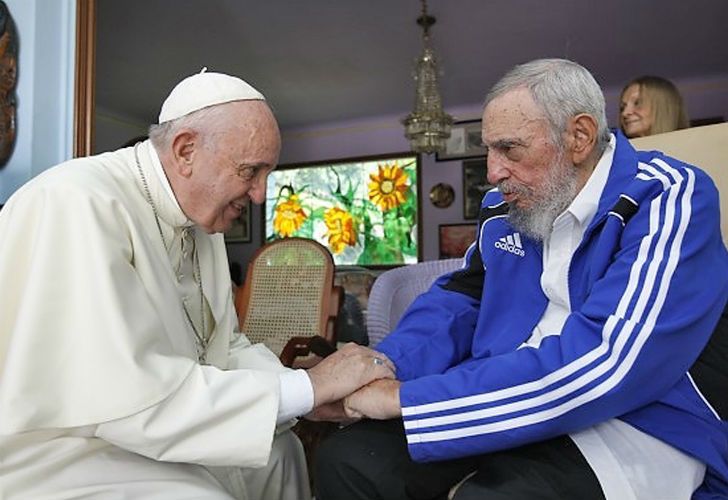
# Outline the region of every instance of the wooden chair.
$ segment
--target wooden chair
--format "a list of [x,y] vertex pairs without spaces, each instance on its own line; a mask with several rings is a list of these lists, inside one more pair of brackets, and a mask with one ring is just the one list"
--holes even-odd
[[[252,343],[262,343],[278,356],[283,364],[290,367],[310,367],[335,350],[336,342],[336,320],[344,299],[343,287],[333,285],[334,263],[330,252],[316,241],[302,238],[286,238],[265,245],[257,250],[249,263],[244,284],[236,291],[235,302],[240,328]],[[313,422],[302,419],[292,428],[303,444],[308,470],[312,471],[317,445],[324,437],[336,430],[337,425],[329,422]],[[313,489],[313,477],[310,473],[309,480]]]
[[248,266],[245,282],[236,293],[235,302],[240,328],[253,343],[262,343],[279,356],[284,365],[291,366],[300,362],[295,359],[313,353],[323,357],[335,348],[336,342],[335,322],[343,300],[343,289],[333,285],[334,265],[330,252],[323,246],[313,240],[298,238],[285,238],[265,245],[257,250]]

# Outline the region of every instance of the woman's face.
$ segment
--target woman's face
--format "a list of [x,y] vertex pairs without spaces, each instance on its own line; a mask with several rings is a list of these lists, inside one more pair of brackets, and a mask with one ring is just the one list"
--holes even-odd
[[640,137],[649,135],[654,121],[654,117],[652,111],[650,103],[644,99],[642,90],[638,84],[631,84],[623,93],[621,97],[620,108],[620,125],[625,135],[629,138]]

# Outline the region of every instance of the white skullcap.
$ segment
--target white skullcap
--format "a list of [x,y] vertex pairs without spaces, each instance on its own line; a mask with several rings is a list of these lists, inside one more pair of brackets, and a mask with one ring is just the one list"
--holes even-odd
[[210,106],[238,100],[265,100],[264,96],[249,84],[239,78],[220,73],[208,72],[205,67],[200,73],[187,77],[175,86],[162,105],[159,117],[159,124],[176,119],[203,108]]

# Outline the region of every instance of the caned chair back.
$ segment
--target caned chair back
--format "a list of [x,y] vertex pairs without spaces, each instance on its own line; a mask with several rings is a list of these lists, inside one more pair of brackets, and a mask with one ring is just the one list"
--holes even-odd
[[248,266],[245,283],[236,296],[236,308],[238,312],[241,331],[254,343],[263,343],[273,352],[280,356],[286,345],[293,337],[306,337],[321,336],[331,343],[335,343],[333,325],[340,300],[333,286],[334,264],[330,252],[322,245],[312,240],[300,238],[285,238],[265,245],[257,250]]
[[717,186],[720,195],[721,229],[724,242],[728,245],[728,123],[718,124],[692,128],[630,140],[634,147],[639,150],[658,150],[678,159],[699,167],[709,174]]

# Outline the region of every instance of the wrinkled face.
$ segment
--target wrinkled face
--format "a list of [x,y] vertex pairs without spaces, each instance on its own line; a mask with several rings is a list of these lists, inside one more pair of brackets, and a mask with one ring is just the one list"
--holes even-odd
[[650,103],[644,99],[642,90],[638,84],[632,84],[626,89],[621,97],[620,106],[620,124],[624,133],[628,138],[641,137],[649,135],[653,124],[654,119]]
[[267,177],[277,163],[280,150],[280,136],[276,122],[267,105],[261,101],[243,101],[227,104],[231,112],[226,115],[228,123],[222,124],[214,132],[206,134],[200,146],[196,151],[191,175],[188,180],[189,192],[183,209],[188,217],[208,233],[227,231],[249,201],[258,204],[264,203]]
[[513,206],[528,208],[538,205],[540,189],[544,184],[558,156],[558,149],[552,142],[548,122],[536,105],[527,89],[517,89],[501,96],[490,102],[484,111],[482,138],[488,150],[488,183],[498,186],[506,202]]
[[550,232],[553,221],[573,200],[578,190],[575,167],[565,162],[560,147],[554,144],[548,121],[534,102],[527,89],[516,89],[492,100],[484,110],[482,139],[488,150],[488,182],[498,187],[509,207],[509,222],[532,238],[541,240]]

